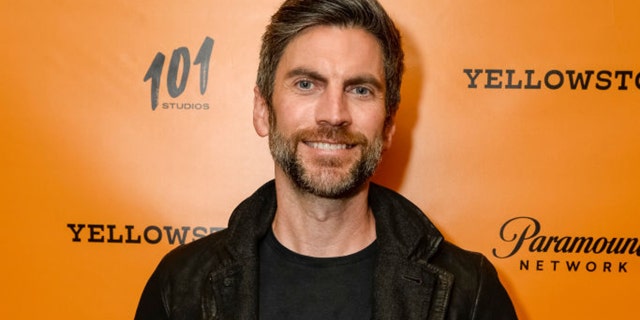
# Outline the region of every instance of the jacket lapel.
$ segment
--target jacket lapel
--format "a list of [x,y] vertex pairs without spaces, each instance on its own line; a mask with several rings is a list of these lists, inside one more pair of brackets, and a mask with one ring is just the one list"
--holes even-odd
[[203,307],[204,319],[258,319],[258,282],[258,243],[270,228],[276,208],[275,185],[273,180],[260,187],[251,197],[243,201],[232,213],[229,223],[229,240],[226,246],[228,258],[219,262],[209,273],[207,292],[203,296],[207,301],[203,301]]
[[372,184],[370,190],[369,202],[372,208],[376,221],[376,231],[380,249],[374,277],[374,319],[445,319],[447,301],[453,281],[453,275],[436,267],[428,262],[438,248],[443,238],[434,226],[419,209],[400,195],[385,188]]
[[444,319],[448,297],[453,280],[451,275],[430,265],[406,261],[396,256],[380,256],[377,268],[374,277],[374,319],[404,319],[409,320],[416,319]]

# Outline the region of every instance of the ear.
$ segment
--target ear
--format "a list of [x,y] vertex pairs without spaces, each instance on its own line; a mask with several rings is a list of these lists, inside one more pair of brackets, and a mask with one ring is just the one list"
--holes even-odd
[[395,119],[391,119],[390,123],[384,128],[384,139],[383,150],[387,150],[391,147],[393,135],[394,135],[396,130],[396,126]]
[[270,123],[269,122],[269,110],[268,105],[266,101],[262,95],[257,85],[254,89],[254,97],[253,120],[254,128],[256,132],[259,136],[264,137],[268,135]]

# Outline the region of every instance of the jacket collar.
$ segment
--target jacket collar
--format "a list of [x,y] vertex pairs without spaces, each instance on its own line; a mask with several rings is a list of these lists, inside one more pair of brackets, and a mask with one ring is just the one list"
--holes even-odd
[[[427,262],[437,250],[444,237],[417,207],[398,193],[372,183],[369,192],[369,203],[375,216],[379,253],[374,276],[374,319],[442,319],[453,279],[449,273]],[[243,310],[246,318],[254,318],[255,310],[248,306],[256,303],[258,275],[257,270],[258,243],[269,229],[277,208],[275,184],[273,180],[266,183],[236,208],[229,221],[228,249],[237,263],[231,265],[227,264],[226,270],[234,265],[240,268],[235,275],[244,279],[236,294],[246,298],[253,297]]]
[[230,250],[240,258],[244,258],[257,257],[257,249],[259,241],[264,237],[269,229],[274,218],[277,206],[275,188],[275,181],[271,180],[262,186],[249,197],[239,204],[233,212],[228,223],[229,240],[228,245]]
[[369,203],[375,216],[378,241],[383,254],[389,254],[400,255],[405,258],[412,261],[422,260],[426,261],[434,254],[443,238],[441,234],[419,208],[398,193],[384,187],[371,183],[369,194]]
[[[443,238],[440,233],[419,208],[398,193],[384,187],[371,183],[369,193],[369,203],[375,216],[378,241],[382,254],[399,254],[410,260],[427,260],[434,254]],[[229,248],[242,257],[256,256],[257,251],[257,243],[267,232],[271,225],[277,208],[275,182],[271,180],[258,189],[235,209],[230,218],[228,230],[230,234]]]

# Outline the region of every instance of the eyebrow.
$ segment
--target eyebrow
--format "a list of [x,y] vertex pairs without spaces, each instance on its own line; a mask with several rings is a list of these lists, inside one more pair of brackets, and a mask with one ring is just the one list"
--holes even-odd
[[323,76],[317,72],[310,70],[306,68],[300,67],[301,68],[296,68],[291,70],[286,73],[285,78],[291,78],[301,76],[307,77],[313,80],[324,82],[328,82],[327,78]]
[[[378,90],[382,90],[384,86],[382,82],[372,75],[367,74],[363,74],[348,79],[344,82],[345,87],[362,84],[370,84]],[[307,77],[313,80],[322,82],[327,83],[328,79],[317,72],[303,67],[298,67],[300,68],[295,68],[287,72],[285,76],[286,78],[290,78],[294,77],[301,76]]]
[[350,86],[354,85],[367,84],[371,85],[376,89],[382,91],[384,87],[382,83],[375,77],[371,75],[365,74],[348,79],[345,83],[345,86]]

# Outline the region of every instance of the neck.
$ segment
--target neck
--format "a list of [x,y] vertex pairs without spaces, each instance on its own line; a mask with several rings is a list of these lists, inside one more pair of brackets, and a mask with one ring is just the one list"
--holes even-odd
[[368,197],[369,183],[367,182],[353,194],[346,198],[336,199],[323,198],[299,190],[285,174],[276,172],[276,193],[278,205],[272,227],[275,235],[279,242],[292,251],[303,255],[315,257],[335,257],[348,255],[360,251],[372,243],[376,239],[375,226],[375,220],[368,204]]

